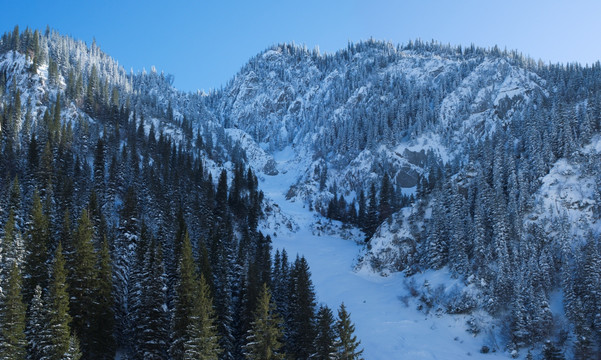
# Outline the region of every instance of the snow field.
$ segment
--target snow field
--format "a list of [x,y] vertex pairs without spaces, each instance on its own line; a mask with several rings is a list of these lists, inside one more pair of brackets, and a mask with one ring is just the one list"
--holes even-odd
[[[279,226],[275,232],[277,220],[272,217],[263,222],[261,231],[272,236],[274,249],[286,249],[289,258],[292,262],[297,254],[306,258],[309,263],[318,303],[326,304],[335,311],[343,301],[351,314],[351,318],[356,327],[355,333],[361,341],[365,360],[422,359],[476,359],[509,358],[509,353],[480,354],[480,349],[487,340],[486,335],[474,337],[466,331],[467,315],[437,315],[417,310],[418,300],[412,297],[406,285],[407,279],[401,272],[382,277],[364,268],[357,272],[352,270],[363,247],[351,239],[343,239],[334,232],[318,231],[319,223],[326,224],[327,220],[310,211],[306,205],[300,202],[290,202],[285,199],[285,193],[298,177],[303,166],[299,166],[302,159],[295,158],[293,149],[287,148],[273,156],[277,163],[279,174],[275,176],[260,175],[260,187],[266,196],[278,204],[282,214],[296,222],[295,232]],[[420,285],[427,281],[432,287],[441,285],[445,287],[453,286],[458,280],[452,279],[447,271],[441,270],[415,275],[415,284]],[[362,239],[360,232],[355,232],[356,239]],[[332,222],[333,227],[340,226],[336,222]]]

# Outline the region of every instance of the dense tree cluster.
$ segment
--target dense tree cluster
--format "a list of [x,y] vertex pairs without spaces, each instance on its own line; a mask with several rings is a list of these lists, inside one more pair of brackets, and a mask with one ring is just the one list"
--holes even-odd
[[[25,74],[1,69],[0,104],[0,227],[0,356],[4,359],[113,359],[117,352],[125,359],[202,359],[283,358],[285,353],[303,360],[318,354],[317,341],[328,350],[325,357],[349,358],[345,349],[351,347],[356,355],[358,343],[349,327],[337,327],[331,315],[320,327],[329,335],[319,337],[316,303],[308,265],[302,257],[289,264],[286,252],[271,254],[271,239],[257,230],[262,213],[263,196],[254,171],[244,163],[244,152],[202,118],[202,110],[186,115],[175,92],[168,106],[147,95],[147,88],[170,85],[170,78],[155,73],[129,76],[93,44],[89,47],[49,30],[44,34],[16,29],[0,40],[0,54],[25,62]],[[21,100],[22,80],[42,81],[38,74],[48,65],[47,92]],[[348,322],[348,314],[344,311],[342,321]]]
[[[598,151],[584,149],[601,131],[601,64],[545,64],[499,48],[454,47],[419,41],[400,46],[369,40],[328,55],[291,44],[275,45],[250,60],[227,86],[205,103],[218,114],[224,126],[237,126],[276,150],[308,140],[315,164],[291,191],[290,196],[302,194],[299,188],[306,185],[310,204],[327,217],[359,226],[370,240],[385,220],[392,227],[407,230],[402,239],[391,233],[393,244],[383,256],[398,259],[394,264],[382,263],[375,257],[373,267],[404,271],[409,275],[421,270],[447,268],[480,290],[481,298],[459,300],[453,312],[468,312],[477,305],[510,325],[504,333],[509,349],[533,347],[560,332],[571,337],[557,336],[559,350],[583,359],[600,355],[601,329],[598,318],[600,298],[598,266],[601,174]],[[574,164],[583,179],[593,179],[594,195],[570,206],[590,214],[588,224],[572,224],[568,214],[558,214],[557,207],[548,208],[549,218],[532,213],[540,204],[534,203],[543,178],[559,160]],[[438,136],[443,147],[459,153],[445,162],[436,154],[426,152],[408,165],[420,167],[412,184],[400,171],[406,163],[397,164],[396,146],[426,134]],[[514,76],[529,89],[520,96],[490,97],[501,84],[494,81]],[[551,310],[551,295],[558,290],[563,291],[568,324],[558,324]],[[414,189],[412,196],[402,195],[401,180]],[[410,205],[411,216],[390,216]],[[244,91],[252,85],[253,93]]]
[[[598,152],[582,150],[601,131],[601,65],[546,65],[497,48],[453,47],[418,41],[399,46],[368,40],[329,55],[288,44],[274,46],[252,59],[224,89],[208,94],[183,94],[172,87],[173,77],[155,71],[128,74],[94,44],[90,46],[50,30],[42,32],[16,28],[0,38],[0,317],[0,355],[10,358],[111,357],[117,350],[133,358],[299,358],[357,358],[361,356],[346,309],[341,307],[336,321],[331,310],[317,305],[306,260],[301,257],[290,262],[285,252],[270,253],[270,238],[256,230],[262,214],[263,197],[242,145],[231,140],[224,128],[239,127],[272,150],[309,140],[315,166],[304,179],[318,195],[310,205],[329,218],[356,225],[371,239],[383,223],[409,230],[399,245],[400,261],[385,266],[410,273],[445,267],[480,290],[481,298],[459,300],[450,312],[466,312],[478,305],[507,323],[506,342],[512,350],[541,344],[558,332],[564,335],[543,345],[546,358],[559,358],[562,352],[580,359],[599,357],[601,338],[600,238],[594,227],[574,225],[565,213],[536,219],[532,212],[542,179],[559,159],[576,165],[594,184],[593,197],[575,206],[590,213],[591,224],[601,219],[601,170]],[[415,186],[412,194],[403,193],[396,144],[435,131],[441,145],[464,152],[446,162],[430,150],[409,164],[417,168],[405,182]],[[492,78],[518,72],[538,86],[515,98],[488,99]],[[561,289],[568,324],[556,324],[551,308],[551,294]],[[488,117],[457,141],[457,135],[474,113]],[[365,160],[352,176],[337,178],[357,158]],[[453,98],[455,90],[475,78],[466,98]],[[452,97],[452,116],[446,110]]]

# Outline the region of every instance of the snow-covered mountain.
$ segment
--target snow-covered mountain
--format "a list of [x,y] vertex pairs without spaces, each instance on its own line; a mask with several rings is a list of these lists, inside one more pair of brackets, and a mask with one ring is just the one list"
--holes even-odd
[[321,196],[316,189],[320,172],[327,166],[327,186],[335,183],[345,196],[367,189],[370,182],[377,181],[386,172],[398,189],[413,189],[420,176],[428,175],[430,167],[464,159],[467,151],[479,141],[491,136],[497,128],[512,122],[514,113],[535,99],[545,98],[548,94],[544,80],[525,65],[525,61],[517,56],[494,54],[475,48],[470,51],[417,43],[402,47],[374,41],[353,45],[335,54],[320,54],[292,45],[276,46],[253,58],[216,97],[215,113],[225,127],[241,129],[269,153],[291,145],[300,158],[311,157],[312,163],[294,190],[305,200]]
[[[264,236],[270,235],[274,248],[305,256],[313,273],[317,302],[334,308],[344,301],[353,315],[368,359],[414,358],[519,357],[559,349],[568,357],[589,358],[600,353],[601,329],[601,258],[599,244],[601,205],[601,66],[539,64],[517,53],[472,47],[462,48],[418,41],[403,46],[371,40],[351,45],[333,54],[323,54],[290,44],[273,46],[249,60],[222,90],[208,94],[180,92],[172,86],[172,77],[156,71],[129,74],[94,44],[90,46],[49,30],[45,33],[5,34],[0,42],[1,170],[0,226],[14,222],[17,240],[8,241],[7,229],[0,231],[0,261],[20,263],[29,272],[31,250],[19,250],[19,238],[32,239],[30,213],[40,192],[53,234],[63,234],[62,220],[89,210],[95,231],[93,242],[99,255],[102,235],[109,238],[114,265],[116,337],[119,357],[136,352],[142,341],[133,330],[140,318],[143,279],[157,255],[145,249],[156,239],[165,255],[164,266],[161,309],[170,316],[176,311],[179,248],[187,231],[202,274],[212,280],[224,358],[239,358],[249,321],[251,295],[258,291],[259,278],[272,283],[278,309],[290,317],[282,294],[287,294],[272,271]],[[57,248],[58,240],[47,241],[49,253]],[[434,348],[426,349],[432,336],[439,336]],[[0,268],[0,279],[7,278],[8,266]],[[25,284],[26,296],[31,299],[33,287]],[[286,350],[299,349],[293,338]]]
[[[271,155],[288,154],[297,174],[286,191],[287,200],[298,201],[332,219],[361,227],[367,235],[367,245],[358,260],[357,268],[385,275],[401,271],[409,276],[430,269],[448,269],[475,290],[466,298],[452,300],[469,304],[462,312],[484,309],[509,325],[501,332],[505,345],[500,350],[518,351],[563,333],[578,334],[584,325],[575,325],[574,312],[566,316],[554,292],[565,291],[566,281],[578,282],[589,276],[582,273],[588,261],[598,262],[595,254],[580,262],[580,254],[599,242],[599,159],[595,152],[599,127],[599,66],[584,68],[578,65],[560,66],[539,64],[514,52],[501,52],[497,49],[455,48],[417,42],[402,47],[375,41],[354,44],[334,54],[321,54],[292,45],[274,46],[252,59],[216,97],[211,108],[224,126],[244,131],[266,154],[257,164],[259,170]],[[597,310],[589,289],[580,287],[564,304],[567,309],[586,301]],[[589,350],[575,335],[563,346],[576,357]],[[589,324],[586,337],[599,336],[600,326]],[[595,317],[592,309],[588,319]]]

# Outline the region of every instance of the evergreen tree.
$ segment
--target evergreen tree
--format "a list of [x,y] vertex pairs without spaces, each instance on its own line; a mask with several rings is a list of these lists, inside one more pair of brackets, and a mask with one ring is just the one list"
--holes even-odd
[[0,303],[0,358],[7,360],[25,360],[27,352],[27,343],[25,331],[26,325],[26,310],[21,293],[21,287],[22,281],[21,274],[17,266],[17,264],[13,263],[5,286],[4,296]]
[[67,351],[64,355],[63,360],[78,360],[82,358],[82,355],[78,338],[74,335],[70,337],[69,343],[69,347]]
[[25,278],[23,292],[24,298],[28,303],[33,296],[34,290],[37,285],[41,285],[42,289],[46,289],[48,281],[48,248],[50,237],[49,221],[42,208],[42,204],[39,195],[36,190],[33,197],[33,203],[31,211],[29,228],[27,234],[28,241],[27,242],[24,270],[28,276]]
[[18,230],[22,230],[21,225],[22,227],[22,217],[21,213],[22,205],[22,200],[21,189],[18,178],[19,177],[15,176],[10,191],[8,207],[9,212],[13,211],[12,212],[15,218],[15,228]]
[[357,225],[361,228],[363,229],[367,221],[366,199],[365,196],[363,189],[361,189],[358,200],[357,219]]
[[97,259],[92,242],[93,234],[93,228],[87,210],[84,208],[73,237],[74,247],[74,267],[70,273],[70,277],[69,286],[71,298],[70,308],[73,321],[73,329],[79,337],[82,351],[84,355],[90,354],[93,344],[93,333],[97,330],[93,326],[95,318],[96,300],[97,270],[96,269]]
[[91,352],[96,359],[114,359],[115,343],[113,336],[114,330],[114,312],[113,308],[114,304],[111,257],[109,251],[108,241],[105,236],[99,255],[97,277],[97,281],[95,295],[93,327],[94,327]]
[[314,353],[315,325],[315,295],[307,261],[304,257],[297,258],[291,271],[290,284],[291,288],[290,292],[291,296],[289,309],[290,313],[290,321],[288,327],[288,354],[297,359],[307,359]]
[[69,348],[71,335],[71,330],[70,325],[71,321],[71,317],[69,313],[69,299],[67,279],[66,263],[63,254],[62,242],[58,244],[52,268],[52,277],[48,293],[47,306],[47,330],[50,338],[46,345],[44,352],[48,359],[55,360],[63,359]]
[[202,274],[198,284],[198,293],[191,314],[190,322],[186,330],[187,334],[187,340],[184,346],[184,359],[217,360],[219,355],[222,351],[219,345],[217,331],[215,324],[215,312],[213,308],[209,287]]
[[174,312],[173,316],[171,333],[172,337],[172,344],[169,352],[172,358],[179,359],[184,358],[185,349],[185,345],[190,339],[188,331],[192,321],[193,313],[198,297],[198,282],[195,263],[193,258],[191,245],[188,233],[186,231],[182,245],[179,262],[177,282],[175,286],[175,296],[173,302]]
[[278,314],[286,321],[289,317],[290,290],[290,264],[289,264],[286,250],[283,248],[278,262],[278,253],[276,249],[276,257],[274,260],[274,268],[272,274],[273,298],[274,302],[275,302]]
[[246,338],[246,344],[244,347],[246,359],[253,360],[262,360],[283,359],[287,356],[280,351],[282,347],[281,339],[283,335],[281,330],[282,322],[277,313],[275,308],[275,304],[271,301],[271,294],[266,284],[264,284],[258,301],[253,324]]
[[319,177],[319,191],[324,191],[326,187],[327,175],[327,163],[324,163],[324,167],[322,168],[320,168]]
[[0,255],[3,259],[0,258],[0,279],[2,279],[2,274],[8,274],[13,263],[16,263],[19,267],[23,263],[25,250],[20,232],[16,228],[16,223],[13,211],[11,210],[7,221],[4,227],[4,235],[0,244]]
[[335,356],[336,350],[335,344],[336,336],[336,332],[334,326],[335,324],[332,310],[326,306],[320,306],[320,307],[317,313],[317,321],[315,341],[314,345],[315,349],[315,353],[311,357],[312,359],[321,360],[330,360]]
[[29,310],[29,314],[27,322],[26,337],[28,346],[27,355],[27,359],[39,359],[43,358],[45,349],[49,338],[47,331],[45,307],[42,298],[42,290],[40,286],[36,286]]
[[369,197],[369,202],[367,206],[365,217],[365,223],[360,225],[363,229],[366,235],[366,241],[372,237],[376,230],[379,224],[378,221],[379,217],[378,214],[378,210],[377,195],[376,188],[374,183],[372,183],[370,188]]
[[136,355],[143,359],[165,359],[167,356],[167,344],[169,336],[169,322],[167,308],[167,289],[165,269],[163,261],[161,246],[154,241],[146,250],[145,271],[144,269],[145,278],[142,279],[140,299],[142,303],[138,307],[138,313],[135,317],[137,324],[137,333],[139,338],[136,349]]
[[215,217],[219,223],[223,223],[226,221],[227,211],[228,188],[227,181],[227,171],[223,170],[220,175],[215,196]]
[[380,223],[387,219],[392,214],[393,210],[392,204],[393,202],[394,190],[391,184],[387,173],[386,172],[382,178],[382,182],[380,188],[379,200],[378,209],[379,221]]
[[355,328],[350,319],[350,315],[346,310],[344,303],[342,303],[338,311],[338,318],[336,325],[337,340],[335,344],[336,350],[336,354],[334,358],[338,360],[360,360],[363,349],[359,350],[360,343],[354,334]]
[[103,138],[99,138],[96,145],[94,156],[94,179],[95,191],[98,197],[100,198],[99,205],[103,204],[105,200],[104,196],[104,192],[106,188],[105,183],[105,146]]
[[561,352],[561,350],[554,345],[551,341],[547,340],[544,345],[543,348],[542,354],[544,360],[564,360],[565,358]]
[[122,207],[120,213],[119,229],[113,244],[112,253],[114,258],[115,314],[116,339],[117,347],[121,347],[128,348],[132,343],[130,330],[134,327],[131,323],[131,315],[135,312],[130,308],[134,302],[131,298],[135,285],[133,278],[135,259],[135,252],[137,251],[141,231],[139,223],[138,200],[136,193],[133,186],[129,186],[126,191]]
[[427,247],[426,254],[428,265],[434,269],[440,269],[448,263],[448,255],[449,251],[448,246],[448,219],[446,211],[446,206],[439,201],[433,202],[432,216],[430,221],[431,227],[429,233],[429,237],[427,240]]

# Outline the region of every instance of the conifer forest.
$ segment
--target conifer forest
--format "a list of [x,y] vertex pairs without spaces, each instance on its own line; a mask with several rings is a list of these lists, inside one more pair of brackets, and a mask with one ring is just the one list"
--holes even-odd
[[[155,70],[128,72],[94,43],[88,44],[50,29],[38,30],[16,28],[0,38],[0,359],[333,359],[348,360],[388,358],[368,336],[375,329],[363,325],[377,308],[356,298],[371,290],[355,289],[357,295],[326,303],[327,293],[321,293],[322,265],[308,254],[287,251],[284,239],[310,237],[318,254],[332,236],[357,250],[352,264],[340,271],[368,279],[400,279],[393,305],[440,325],[453,321],[452,331],[468,339],[472,358],[601,359],[601,63],[550,65],[499,48],[455,47],[417,40],[401,45],[372,40],[351,44],[335,53],[323,53],[293,44],[274,45],[247,61],[223,88],[209,92],[181,92],[173,86],[173,76]],[[399,351],[395,359],[423,358]],[[390,339],[406,336],[390,330]],[[290,210],[303,210],[306,221]]]

